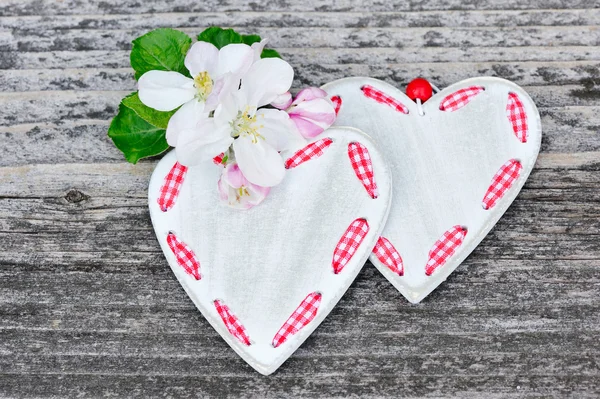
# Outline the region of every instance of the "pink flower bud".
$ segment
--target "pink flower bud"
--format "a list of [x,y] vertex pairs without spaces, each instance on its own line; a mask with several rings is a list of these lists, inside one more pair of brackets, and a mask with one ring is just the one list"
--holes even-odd
[[263,201],[270,191],[270,187],[263,187],[250,183],[244,176],[236,163],[230,163],[223,169],[222,174],[218,182],[218,189],[220,198],[230,206],[237,209],[249,209],[257,205]]
[[327,94],[324,90],[314,87],[310,87],[304,89],[299,92],[287,110],[291,120],[293,121],[301,135],[305,138],[310,139],[316,137],[328,128],[335,122],[336,116],[335,109],[327,98]]

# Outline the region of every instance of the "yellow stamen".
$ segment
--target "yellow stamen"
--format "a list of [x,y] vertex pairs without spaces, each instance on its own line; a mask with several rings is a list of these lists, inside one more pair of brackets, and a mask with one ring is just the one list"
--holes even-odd
[[259,138],[264,139],[263,135],[260,135],[259,130],[265,126],[263,125],[256,125],[257,117],[251,110],[248,105],[243,111],[239,111],[237,116],[235,120],[231,122],[233,133],[234,131],[234,137],[245,135],[250,135],[253,143],[257,143]]
[[209,96],[213,89],[213,82],[208,73],[208,72],[204,71],[199,73],[194,79],[194,84],[198,92],[197,97],[201,100],[205,101],[208,96]]

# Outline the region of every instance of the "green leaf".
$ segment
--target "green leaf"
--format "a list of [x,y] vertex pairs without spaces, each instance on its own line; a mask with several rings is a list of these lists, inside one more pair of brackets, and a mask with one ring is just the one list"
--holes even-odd
[[223,30],[223,29],[217,26],[212,26],[206,29],[197,36],[197,40],[206,42],[213,43],[214,38],[217,34]]
[[131,109],[121,104],[117,115],[112,121],[108,131],[108,135],[113,141],[116,147],[123,152],[127,161],[134,164],[141,158],[157,155],[167,150],[169,146],[165,139],[166,129],[157,128],[140,117]]
[[261,37],[258,35],[242,35],[242,39],[244,44],[251,45],[253,44],[261,41]]
[[130,58],[131,65],[135,71],[135,78],[138,79],[146,72],[151,70],[174,71],[189,76],[189,73],[185,67],[184,62],[185,56],[191,45],[192,40],[188,35],[178,30],[164,28],[154,30],[134,40]]
[[212,27],[208,28],[198,35],[198,41],[203,41],[211,43],[219,49],[229,44],[236,43],[243,43],[242,35],[241,35],[232,29],[223,29],[219,27]]
[[[198,35],[198,40],[211,43],[219,49],[229,44],[236,43],[243,43],[249,45],[262,41],[260,35],[241,35],[232,29],[225,29],[215,26],[208,28]],[[276,51],[272,49],[264,49],[261,54],[261,58],[281,58],[280,54]]]
[[279,53],[275,50],[274,49],[270,49],[264,48],[261,54],[261,58],[282,58]]
[[170,119],[177,110],[170,111],[168,112],[158,111],[143,104],[139,98],[138,92],[135,92],[126,97],[122,100],[122,104],[133,111],[141,118],[147,122],[159,128],[166,129]]

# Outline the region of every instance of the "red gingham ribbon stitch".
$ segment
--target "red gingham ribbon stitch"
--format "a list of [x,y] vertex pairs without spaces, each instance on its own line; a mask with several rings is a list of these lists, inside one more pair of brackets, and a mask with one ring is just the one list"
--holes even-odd
[[376,181],[375,183],[373,168],[369,152],[365,146],[356,142],[348,144],[348,155],[356,175],[372,198],[378,198],[378,191]]
[[506,111],[508,119],[512,126],[514,133],[519,140],[523,143],[527,143],[528,130],[527,117],[524,106],[517,94],[510,92],[508,95],[508,101]]
[[228,331],[242,343],[247,346],[251,345],[250,339],[243,325],[239,322],[238,318],[234,315],[226,304],[219,300],[215,300],[214,305],[218,313],[226,327]]
[[473,86],[461,89],[448,95],[441,101],[439,109],[443,111],[447,111],[452,112],[457,110],[468,104],[474,96],[475,96],[486,89],[480,86]]
[[330,138],[325,138],[309,144],[295,153],[288,159],[286,160],[285,165],[285,169],[291,169],[301,164],[314,158],[320,157],[324,152],[333,142]]
[[190,249],[188,245],[178,239],[174,233],[169,233],[167,236],[167,242],[171,250],[175,256],[178,264],[183,267],[186,272],[197,280],[202,279],[199,271],[200,264],[194,252]]
[[483,203],[483,208],[487,210],[493,207],[496,203],[510,188],[514,182],[519,176],[522,169],[521,163],[515,159],[511,159],[504,164],[496,173],[492,179],[492,181],[484,196],[482,203]]
[[213,158],[213,163],[220,166],[224,166],[223,164],[223,160],[225,156],[225,153],[221,153]]
[[445,264],[448,259],[453,255],[458,247],[462,244],[467,232],[467,230],[458,225],[446,231],[440,239],[436,241],[429,253],[429,259],[426,265],[425,270],[426,275],[430,276],[435,270]]
[[335,113],[337,116],[342,105],[342,101],[341,97],[336,95],[337,96],[332,96],[330,100],[331,100],[334,106]]
[[402,258],[398,252],[388,239],[382,236],[378,240],[375,247],[374,246],[373,252],[381,263],[385,265],[393,272],[401,276],[403,275],[404,271]]
[[165,212],[169,210],[173,207],[178,196],[188,168],[182,165],[178,162],[176,162],[167,175],[162,186],[160,187],[159,196],[157,200],[159,206],[162,211]]
[[369,230],[368,222],[364,219],[359,218],[353,221],[347,229],[339,241],[334,251],[332,263],[335,274],[339,274],[342,270],[351,259],[364,239]]
[[361,89],[365,96],[374,100],[380,103],[385,104],[404,114],[408,114],[409,112],[407,107],[403,104],[381,91],[369,85],[364,85]]
[[321,302],[322,295],[317,292],[313,292],[306,297],[282,326],[276,334],[272,342],[272,346],[276,348],[287,340],[291,336],[297,333],[301,329],[314,319]]

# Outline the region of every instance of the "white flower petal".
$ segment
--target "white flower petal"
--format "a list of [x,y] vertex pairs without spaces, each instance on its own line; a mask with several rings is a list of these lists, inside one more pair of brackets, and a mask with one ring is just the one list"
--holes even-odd
[[217,78],[227,73],[230,73],[234,75],[238,78],[245,74],[252,65],[254,58],[254,50],[249,46],[245,44],[229,44],[220,49],[218,56],[218,62],[216,71],[215,72]]
[[300,135],[294,124],[289,117],[289,115],[284,111],[273,109],[266,109],[264,108],[257,111],[257,121],[263,127],[258,131],[265,139],[269,145],[278,151],[283,151],[292,147],[296,147],[301,144],[306,142]]
[[177,72],[152,70],[147,72],[141,76],[138,82],[139,97],[142,102],[147,106],[160,111],[170,111],[193,99],[196,93],[193,80]]
[[248,181],[254,184],[264,187],[271,187],[280,183],[285,175],[285,170],[283,160],[277,151],[264,140],[260,139],[254,142],[248,134],[240,137],[234,141],[233,146],[235,153],[235,157],[242,172]]
[[292,96],[290,92],[289,91],[285,93],[278,95],[271,103],[272,106],[279,109],[284,110],[288,108],[292,103]]
[[217,63],[218,64],[219,51],[212,43],[202,42],[197,42],[189,49],[184,62],[186,67],[190,72],[193,78],[202,72],[208,72],[209,76],[214,77],[211,75],[216,74]]
[[197,101],[189,101],[182,106],[170,119],[166,131],[166,140],[170,146],[176,147],[179,135],[180,132],[184,130],[191,130],[195,129],[199,121],[206,117],[204,110],[204,103]]
[[257,60],[261,59],[261,55],[265,47],[268,42],[268,39],[263,39],[259,42],[256,42],[251,45],[252,50],[253,48],[254,54],[254,62],[259,61]]
[[286,62],[278,58],[265,58],[257,61],[253,64],[248,72],[242,79],[242,88],[247,94],[249,103],[258,107],[268,104],[275,100],[278,96],[287,92],[290,88],[293,80],[294,72],[291,66]]
[[194,165],[213,158],[217,155],[226,151],[230,146],[233,140],[230,134],[229,126],[225,126],[217,127],[212,118],[206,118],[201,121],[196,128],[184,130],[180,132],[176,149],[176,154],[179,162],[186,166],[190,165]]

